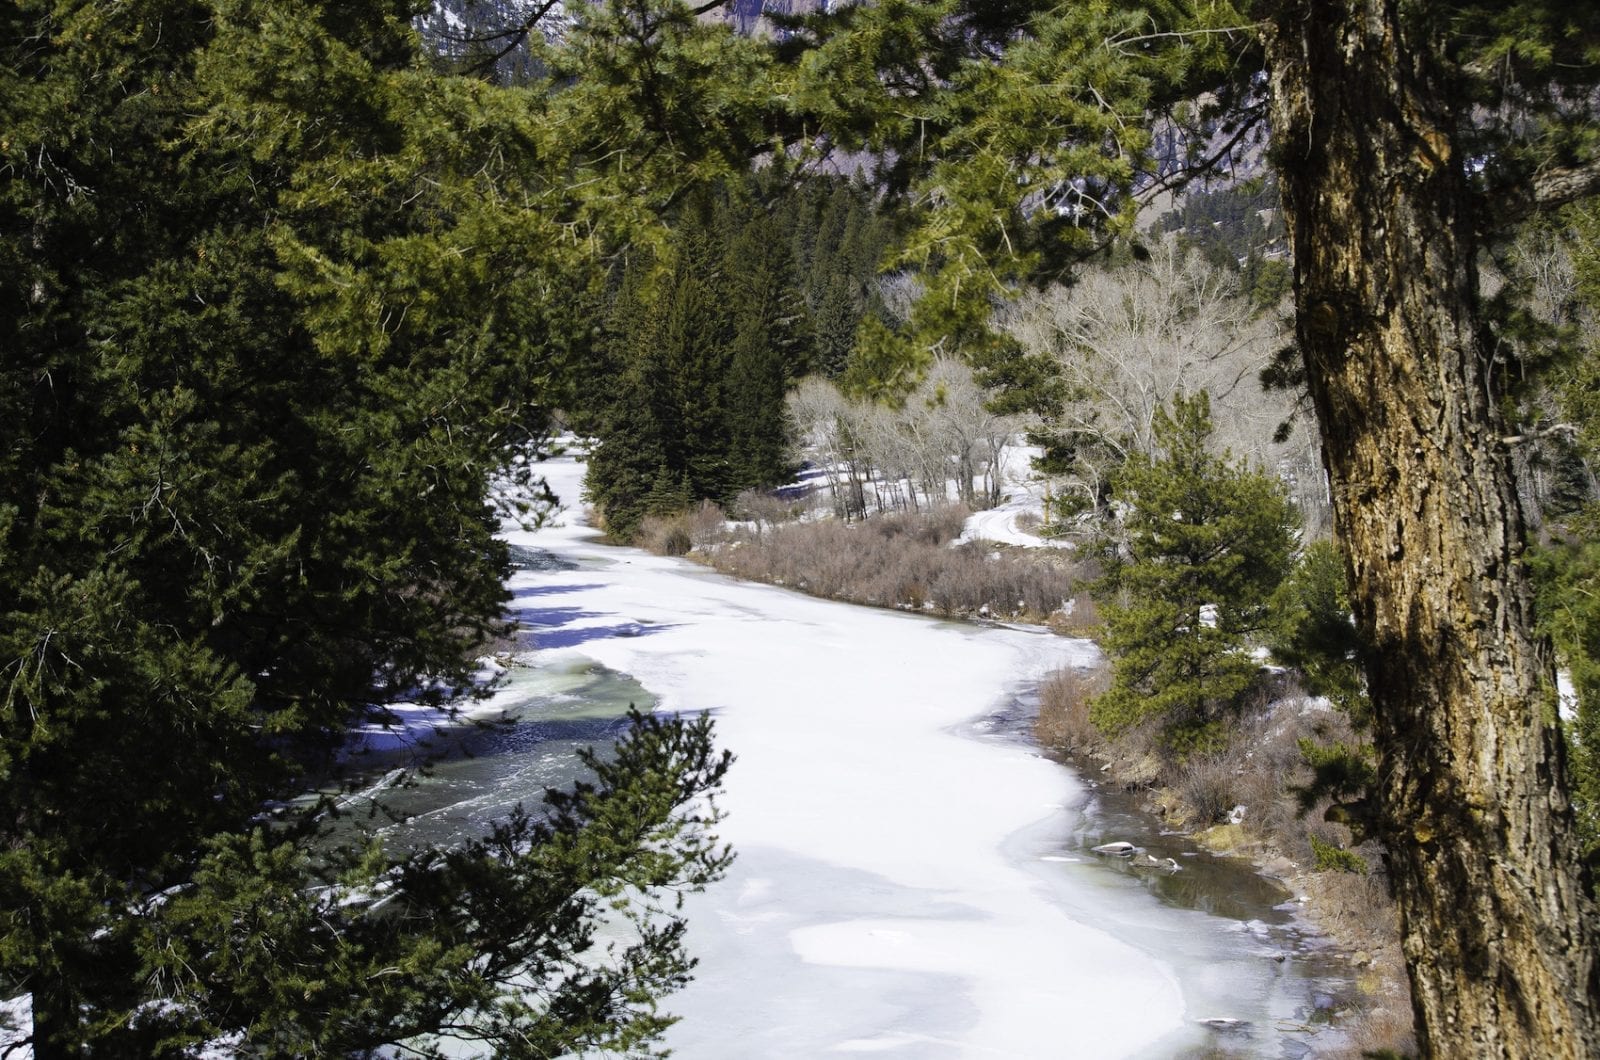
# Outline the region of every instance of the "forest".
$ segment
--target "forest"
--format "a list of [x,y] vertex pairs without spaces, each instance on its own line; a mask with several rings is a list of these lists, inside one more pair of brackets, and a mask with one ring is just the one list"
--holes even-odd
[[[345,735],[398,699],[469,703],[483,646],[509,635],[505,525],[541,526],[555,504],[539,467],[569,430],[593,441],[584,501],[614,541],[657,539],[773,581],[784,527],[915,541],[912,519],[1003,503],[1002,469],[1022,453],[1048,491],[1038,530],[1076,557],[1069,588],[933,534],[902,577],[880,558],[869,603],[930,602],[943,614],[1048,619],[1062,598],[1111,659],[1102,686],[1070,693],[1073,732],[1100,741],[1135,732],[1167,763],[1220,755],[1243,734],[1263,649],[1338,709],[1339,735],[1296,749],[1335,825],[1306,840],[1334,868],[1378,857],[1396,908],[1419,1056],[1600,1056],[1600,594],[1600,114],[1600,8],[1511,0],[1406,5],[1322,0],[884,0],[856,3],[396,0],[17,0],[0,13],[0,992],[28,1002],[16,1047],[33,1056],[440,1055],[427,1036],[448,1031],[502,1057],[649,1051],[672,1019],[661,1004],[692,975],[679,899],[728,871],[713,799],[730,763],[709,721],[641,714],[586,780],[462,846],[409,852],[326,840],[335,800],[297,798],[337,774]],[[634,932],[614,960],[589,957],[617,917]],[[822,485],[819,511],[794,511],[796,479]]]

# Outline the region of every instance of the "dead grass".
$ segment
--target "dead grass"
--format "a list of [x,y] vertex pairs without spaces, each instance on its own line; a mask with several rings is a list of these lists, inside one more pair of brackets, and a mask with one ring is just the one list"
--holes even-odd
[[648,516],[643,519],[634,539],[636,545],[658,555],[675,556],[685,556],[693,549],[693,541],[688,529],[687,516],[681,514],[670,516]]
[[1039,708],[1035,723],[1035,738],[1045,747],[1073,754],[1090,752],[1103,742],[1089,719],[1088,705],[1093,696],[1105,690],[1109,683],[1109,672],[1104,666],[1092,669],[1069,668],[1057,671],[1045,680],[1039,690]]
[[1410,1005],[1410,995],[1402,973],[1395,993],[1386,996],[1368,995],[1355,1013],[1344,1018],[1343,1025],[1350,1038],[1349,1046],[1325,1053],[1327,1060],[1365,1060],[1414,1057],[1418,1054],[1413,1015]]
[[1197,829],[1227,822],[1234,807],[1240,805],[1242,769],[1236,752],[1229,752],[1195,757],[1184,763],[1175,780],[1175,793],[1184,811],[1186,824]]
[[[1049,624],[1053,632],[1066,636],[1093,637],[1101,625],[1101,618],[1096,604],[1086,588],[1079,588],[1069,600],[1067,606],[1052,616]],[[1098,572],[1088,570],[1085,565],[1079,567],[1081,581],[1086,583],[1094,578]]]
[[709,564],[736,577],[797,588],[813,595],[862,604],[932,613],[948,617],[981,617],[1043,621],[1060,612],[1079,591],[1080,575],[1057,557],[993,553],[985,546],[971,543],[953,547],[968,514],[965,508],[952,506],[921,513],[892,513],[853,523],[831,520],[769,524],[759,530],[727,530],[715,545],[704,550]]

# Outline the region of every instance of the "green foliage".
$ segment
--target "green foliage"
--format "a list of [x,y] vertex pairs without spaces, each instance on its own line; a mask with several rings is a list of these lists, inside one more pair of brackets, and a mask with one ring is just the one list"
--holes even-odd
[[[1592,461],[1600,452],[1600,342],[1590,333],[1580,342],[1577,354],[1563,367],[1556,380],[1565,414],[1580,428],[1579,442]],[[1587,309],[1591,320],[1600,310],[1600,202],[1590,202],[1569,211],[1567,216],[1572,222],[1571,251],[1578,298]]]
[[1213,190],[1189,189],[1178,208],[1161,217],[1159,224],[1162,231],[1177,232],[1182,245],[1197,249],[1210,265],[1241,273],[1241,288],[1256,306],[1263,309],[1275,308],[1288,292],[1291,279],[1277,181],[1272,177]]
[[[576,121],[616,99],[591,81],[516,90],[436,73],[419,57],[410,1],[135,0],[118,4],[24,0],[0,10],[0,510],[0,988],[33,994],[37,1050],[168,1056],[215,1033],[248,1033],[280,1056],[415,1033],[477,973],[462,945],[508,956],[493,989],[538,970],[536,951],[449,926],[476,903],[513,902],[528,877],[470,871],[411,920],[384,919],[425,874],[383,875],[384,901],[344,907],[305,890],[331,870],[308,859],[309,821],[258,832],[263,803],[291,794],[325,766],[347,726],[385,697],[465,685],[474,649],[502,626],[506,549],[494,536],[503,514],[536,520],[547,500],[536,474],[550,408],[571,398],[571,367],[588,345],[582,320],[604,276],[600,239],[649,241],[650,203],[615,211],[604,195],[629,196],[628,179],[660,178],[650,195],[672,200],[696,171],[676,149],[649,143],[687,111],[632,121],[632,139]],[[473,1008],[511,1028],[573,1017],[577,1043],[650,1027],[627,1013],[678,979],[675,935],[648,934],[627,983],[584,987],[552,1009]],[[577,895],[672,855],[658,797],[630,833],[618,813],[573,813],[593,834],[520,828],[496,855],[508,868],[520,841],[610,844],[616,863],[547,867],[546,896]],[[651,87],[736,47],[680,13]],[[701,788],[714,771],[666,750],[651,756],[657,794]],[[523,927],[587,945],[582,918],[561,916]],[[571,43],[590,50],[628,19],[620,8]],[[714,171],[722,146],[697,113],[694,144]],[[652,159],[601,184],[623,149]],[[492,478],[508,490],[503,507],[489,502]]]
[[1326,811],[1325,818],[1348,826],[1359,844],[1367,835],[1375,834],[1376,818],[1375,793],[1377,778],[1372,746],[1337,742],[1325,744],[1303,738],[1298,745],[1302,759],[1313,774],[1306,784],[1294,790],[1302,814],[1308,812],[1323,799],[1333,799],[1333,805]]
[[1371,724],[1371,707],[1365,693],[1359,641],[1349,607],[1344,562],[1337,545],[1331,541],[1317,541],[1306,547],[1273,595],[1270,607],[1272,618],[1268,647],[1279,661],[1300,671],[1308,691],[1326,696],[1360,726]]
[[1314,834],[1308,834],[1307,838],[1313,851],[1315,871],[1338,871],[1366,875],[1370,869],[1365,860],[1353,852],[1322,840]]
[[1477,177],[1490,196],[1513,200],[1527,193],[1531,175],[1550,168],[1586,164],[1600,157],[1600,135],[1586,106],[1576,105],[1600,80],[1600,10],[1590,4],[1562,5],[1540,0],[1469,0],[1419,7],[1414,17],[1432,22],[1446,44],[1443,49],[1465,75],[1457,89],[1461,104],[1474,104],[1489,120],[1468,124],[1462,149],[1487,161]]
[[[685,982],[691,965],[682,950],[678,898],[722,874],[730,855],[709,833],[717,818],[714,806],[685,809],[718,785],[730,759],[713,751],[710,721],[659,720],[633,713],[630,732],[607,754],[584,753],[595,779],[568,791],[551,791],[537,816],[519,808],[487,837],[450,850],[420,849],[395,865],[375,849],[341,849],[312,857],[292,836],[263,829],[211,838],[189,886],[138,916],[133,937],[150,996],[130,1030],[155,1056],[241,1033],[253,1055],[289,1058],[316,1054],[355,1055],[402,1042],[416,1056],[453,1055],[436,1034],[470,1037],[505,1057],[544,1057],[591,1049],[639,1050],[672,1021],[656,1010],[655,998]],[[622,921],[635,937],[600,960],[597,928]]]
[[[1595,500],[1593,468],[1600,453],[1600,344],[1582,329],[1550,373],[1565,418],[1579,429],[1573,446],[1585,503],[1567,518],[1561,534],[1547,545],[1529,550],[1528,563],[1535,585],[1541,628],[1553,641],[1561,664],[1569,675],[1577,702],[1575,722],[1567,727],[1574,801],[1582,842],[1591,865],[1600,866],[1600,501]],[[1600,205],[1592,202],[1566,212],[1575,286],[1576,318],[1589,321],[1600,308]]]
[[809,371],[836,374],[854,359],[858,330],[874,303],[869,282],[888,235],[889,221],[875,211],[862,189],[843,180],[816,179],[792,188],[778,174],[722,183],[711,193],[691,197],[678,212],[664,257],[637,256],[624,268],[606,322],[598,412],[591,423],[599,443],[590,462],[587,489],[613,537],[631,538],[644,517],[678,511],[704,499],[727,505],[740,491],[779,486],[792,473],[783,401],[792,382]]
[[1289,568],[1297,519],[1280,483],[1256,472],[1238,468],[1206,449],[1211,429],[1208,397],[1175,398],[1171,412],[1160,410],[1155,429],[1159,458],[1132,455],[1115,478],[1114,498],[1125,510],[1121,546],[1109,549],[1106,574],[1093,590],[1105,622],[1103,644],[1112,659],[1113,685],[1091,705],[1091,718],[1103,731],[1116,732],[1156,718],[1170,748],[1181,751],[1202,750],[1221,740],[1223,724],[1254,679],[1258,667],[1245,650],[1249,638],[1267,627],[1269,599]]
[[1278,307],[1292,295],[1292,269],[1287,260],[1280,258],[1268,258],[1258,253],[1254,253],[1247,257],[1241,271],[1241,288],[1254,306],[1263,311],[1268,311]]
[[838,5],[828,14],[795,20],[781,56],[793,106],[808,126],[827,130],[828,145],[872,159],[878,184],[909,201],[911,227],[891,263],[917,273],[923,289],[908,322],[875,335],[870,363],[852,371],[851,388],[858,393],[892,396],[940,353],[972,356],[994,341],[987,328],[991,302],[1009,294],[1015,281],[1059,277],[1070,264],[1099,251],[1110,238],[1131,236],[1136,209],[1130,193],[1142,173],[1150,172],[1150,113],[1167,111],[1191,77],[1212,87],[1228,81],[1224,27],[1249,25],[1229,4],[992,2],[934,1]]
[[1573,799],[1585,852],[1591,861],[1600,860],[1600,512],[1593,512],[1577,525],[1581,536],[1529,552],[1543,632],[1550,636],[1569,675],[1577,699],[1575,724],[1568,726],[1573,784]]
[[880,264],[896,233],[893,217],[875,205],[870,188],[840,179],[811,179],[776,204],[791,221],[796,276],[800,279],[813,342],[810,370],[832,377],[842,374],[852,361],[862,320],[880,314],[875,284]]

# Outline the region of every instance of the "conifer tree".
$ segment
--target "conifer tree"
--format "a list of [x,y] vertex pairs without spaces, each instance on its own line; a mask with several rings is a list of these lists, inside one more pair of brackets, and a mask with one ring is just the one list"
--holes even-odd
[[1113,498],[1128,509],[1122,527],[1124,546],[1109,551],[1107,572],[1095,590],[1105,616],[1104,645],[1112,660],[1113,684],[1091,704],[1091,719],[1102,728],[1113,732],[1155,718],[1172,750],[1187,752],[1220,741],[1220,728],[1259,669],[1247,651],[1248,638],[1266,628],[1269,599],[1290,566],[1297,520],[1280,483],[1257,472],[1237,468],[1207,450],[1211,426],[1208,396],[1203,391],[1190,398],[1179,397],[1157,414],[1155,429],[1159,458],[1134,453],[1116,474]]
[[762,211],[753,214],[729,244],[727,266],[733,320],[728,363],[727,412],[733,491],[778,485],[787,480],[790,469],[783,401],[790,385],[806,372],[810,358],[810,336],[802,294],[794,282],[788,235],[778,218]]
[[1360,644],[1350,611],[1342,561],[1336,542],[1316,541],[1305,548],[1271,600],[1271,649],[1277,661],[1300,670],[1308,692],[1326,696],[1362,727],[1371,724],[1371,709],[1365,693],[1361,667]]
[[464,684],[474,647],[501,625],[506,565],[489,479],[502,474],[524,490],[511,504],[532,518],[541,499],[532,464],[586,330],[572,326],[600,274],[591,245],[571,235],[601,224],[569,187],[604,134],[570,119],[597,102],[592,88],[508,89],[433,72],[409,23],[418,5],[400,0],[135,0],[117,4],[25,0],[0,11],[0,561],[0,989],[32,995],[33,1055],[182,1056],[219,1041],[265,1055],[356,1054],[452,1026],[514,1056],[643,1043],[662,1025],[653,1000],[685,977],[680,924],[669,915],[641,922],[640,942],[607,966],[586,957],[607,899],[706,881],[723,863],[704,818],[674,816],[722,773],[704,727],[642,721],[593,785],[456,852],[400,857],[312,848],[313,816],[263,823],[266,803],[296,794],[370,705],[429,681]]
[[778,485],[788,473],[784,394],[812,362],[812,328],[795,274],[788,208],[799,198],[789,189],[752,180],[726,182],[713,193],[693,198],[678,214],[663,266],[630,266],[609,312],[606,345],[609,381],[586,487],[613,535],[626,540],[645,515],[675,511],[702,499],[727,504],[740,490]]

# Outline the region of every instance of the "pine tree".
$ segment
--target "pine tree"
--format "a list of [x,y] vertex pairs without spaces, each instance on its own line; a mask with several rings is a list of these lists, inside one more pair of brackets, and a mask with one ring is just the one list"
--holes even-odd
[[609,381],[587,488],[613,535],[626,540],[646,514],[662,514],[706,499],[724,505],[742,490],[777,485],[789,472],[784,397],[789,385],[806,371],[812,360],[812,333],[790,250],[795,238],[788,226],[806,192],[752,178],[725,182],[713,192],[690,199],[679,213],[662,268],[639,265],[629,268],[608,316],[606,348]]
[[730,242],[727,259],[733,330],[730,341],[727,416],[734,491],[775,486],[787,480],[790,468],[784,401],[789,386],[807,371],[810,347],[803,297],[793,279],[788,235],[777,219],[763,211],[755,213]]
[[1191,398],[1178,398],[1156,418],[1159,459],[1133,454],[1116,475],[1113,497],[1128,508],[1122,528],[1125,545],[1110,552],[1107,572],[1095,590],[1105,617],[1104,646],[1112,660],[1113,684],[1091,704],[1091,718],[1100,728],[1115,732],[1155,718],[1170,748],[1181,753],[1218,743],[1222,726],[1259,669],[1247,651],[1248,638],[1266,627],[1268,600],[1290,566],[1297,520],[1280,484],[1259,473],[1236,468],[1206,449],[1211,427],[1208,396],[1203,392]]
[[674,260],[659,295],[659,326],[654,347],[645,353],[653,365],[667,409],[666,442],[668,466],[686,478],[690,498],[727,499],[733,482],[726,407],[733,323],[726,294],[728,289],[724,247],[708,217],[697,218],[676,233]]
[[1272,636],[1269,644],[1275,659],[1299,670],[1309,692],[1327,697],[1361,726],[1371,725],[1371,708],[1365,692],[1361,669],[1360,643],[1349,607],[1342,557],[1333,541],[1317,541],[1306,547],[1271,599]]
[[674,476],[669,463],[667,437],[672,421],[656,356],[659,319],[649,287],[652,265],[647,261],[634,261],[625,266],[620,286],[606,317],[605,334],[598,347],[605,374],[596,379],[601,389],[587,400],[600,407],[592,413],[596,443],[589,457],[585,482],[585,496],[602,516],[605,530],[620,541],[630,538],[645,515],[652,511],[657,483],[663,475]]
[[608,898],[706,881],[723,863],[704,817],[675,815],[722,774],[705,727],[641,721],[593,786],[557,800],[541,820],[517,819],[485,842],[396,863],[377,853],[311,851],[316,819],[291,814],[263,826],[264,807],[299,791],[370,704],[428,681],[464,684],[474,648],[501,625],[506,563],[490,476],[509,475],[538,512],[531,461],[584,333],[572,326],[601,272],[571,226],[598,228],[567,183],[589,162],[573,123],[538,124],[549,95],[434,74],[419,57],[409,2],[131,0],[123,4],[22,2],[0,9],[0,471],[0,988],[33,997],[33,1055],[180,1055],[221,1039],[269,1056],[362,1052],[451,1025],[477,1029],[505,1055],[543,1055],[647,1040],[662,1024],[653,999],[685,977],[678,921],[653,918],[610,970],[583,958]]

